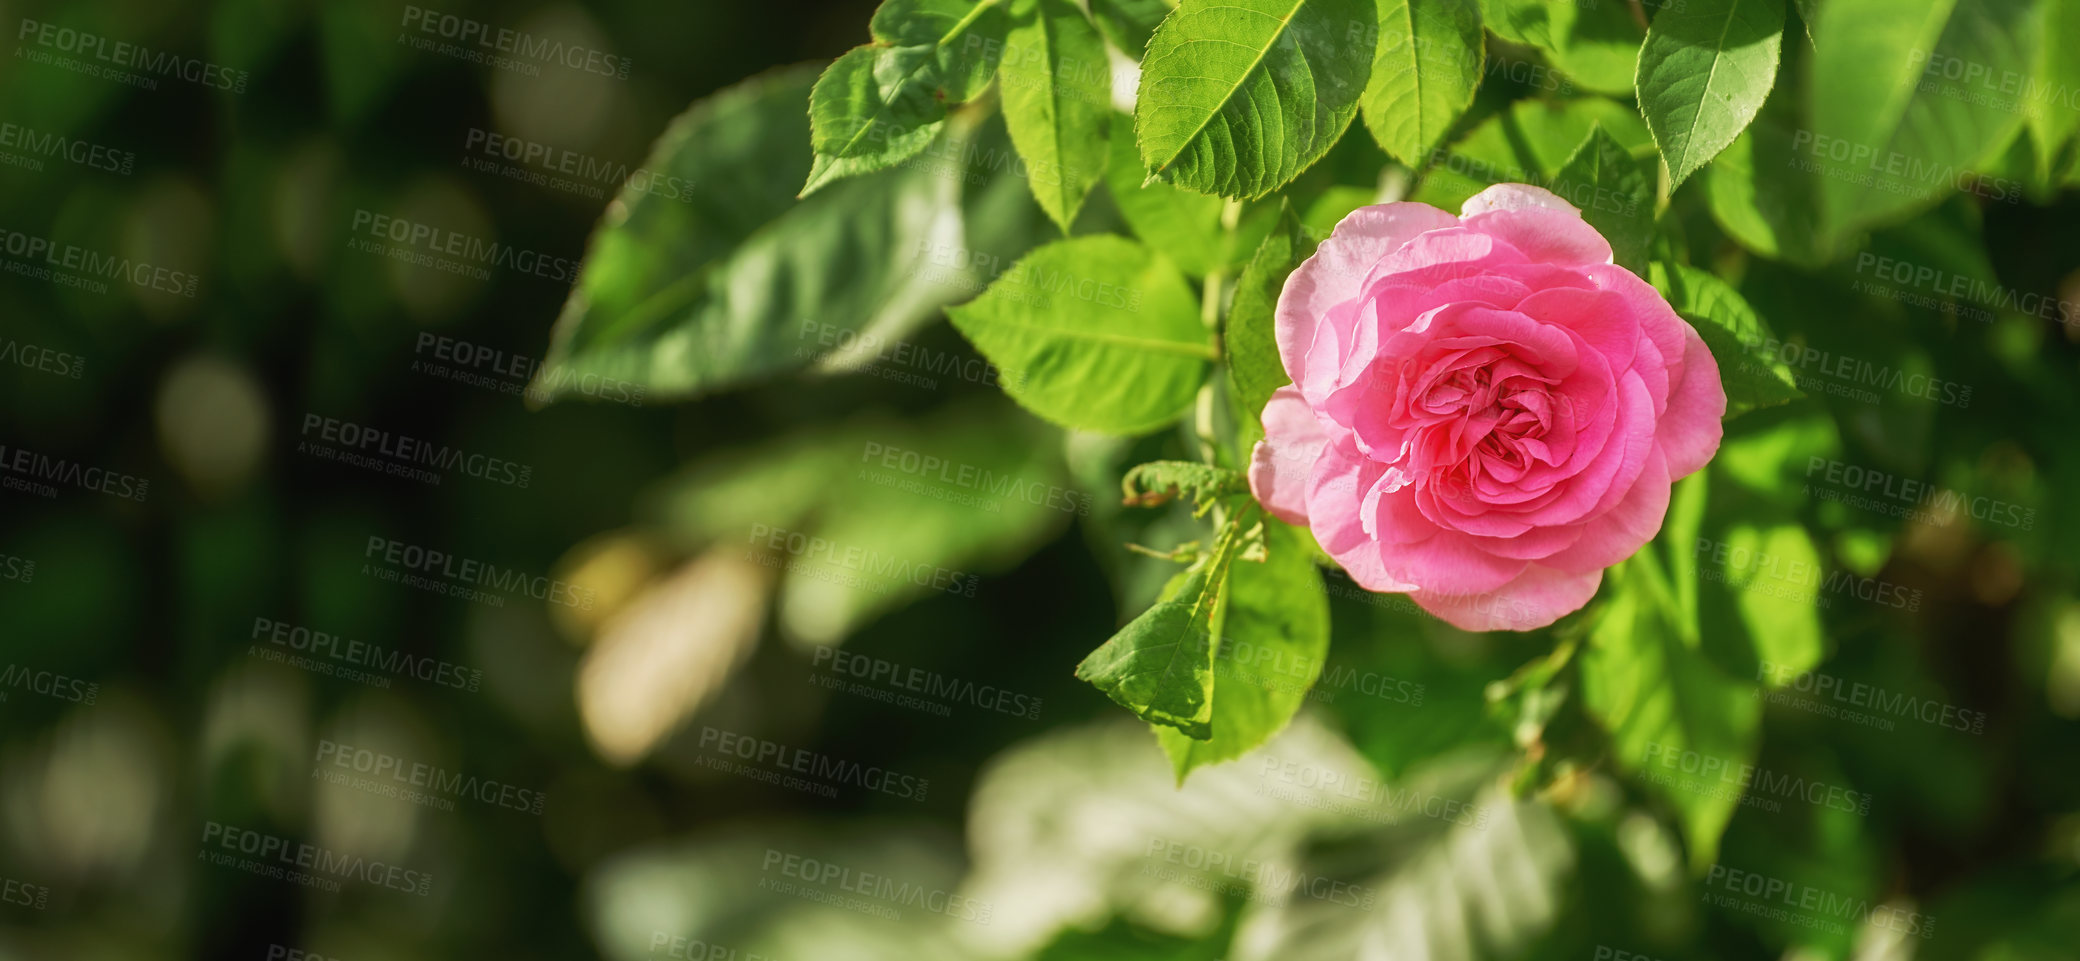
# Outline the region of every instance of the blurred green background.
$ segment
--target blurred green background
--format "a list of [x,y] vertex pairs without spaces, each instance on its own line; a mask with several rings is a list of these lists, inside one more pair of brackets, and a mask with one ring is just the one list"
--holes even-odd
[[[1712,536],[1764,551],[1783,524],[1810,531],[1816,562],[1891,585],[1890,595],[1713,596],[1825,632],[1827,684],[1931,699],[1973,730],[1892,714],[1858,723],[1825,691],[1768,703],[1759,767],[1862,796],[1867,803],[1742,803],[1714,861],[1685,850],[1669,809],[1599,759],[1540,766],[1586,736],[1570,664],[1539,672],[1556,634],[1469,637],[1330,574],[1334,647],[1307,712],[1261,755],[1198,774],[1180,791],[1148,732],[1069,672],[1154,593],[1168,570],[1122,544],[1168,546],[1196,535],[1182,510],[1122,512],[1113,495],[1122,465],[1186,452],[1185,437],[1069,438],[1014,409],[989,380],[908,365],[791,377],[679,405],[624,396],[531,409],[522,396],[595,220],[668,122],[694,101],[761,70],[833,57],[866,38],[869,2],[641,4],[91,3],[7,6],[12,49],[0,67],[0,312],[0,464],[70,464],[44,489],[0,491],[0,959],[134,958],[782,958],[2068,958],[2080,955],[2080,629],[2074,329],[1959,297],[1904,304],[1853,255],[1827,267],[1742,258],[1701,214],[1690,240],[1789,340],[1969,387],[1967,403],[1829,393],[1733,421],[1709,493]],[[1947,203],[1873,239],[1866,250],[2020,291],[2073,299],[2080,207],[2070,190],[2025,204]],[[1814,457],[1984,495],[2032,512],[2028,525],[1883,516],[1814,497]],[[361,247],[377,214],[529,254],[482,277],[397,260]],[[483,65],[443,53],[429,15],[626,60],[626,78],[535,59]],[[336,456],[357,427],[463,451],[432,483]],[[906,451],[1059,492],[1039,505],[919,474]],[[150,90],[45,59],[178,57]],[[1009,258],[1050,231],[1020,187],[992,223]],[[853,548],[891,553],[949,591],[832,562]],[[159,266],[81,289],[52,255]],[[920,356],[973,357],[937,322],[907,339]],[[1364,188],[1380,165],[1359,147],[1322,174]],[[1485,88],[1475,123],[1536,88]],[[485,592],[460,598],[399,581],[411,573]],[[1769,670],[1733,652],[1719,666],[1750,681]],[[494,157],[492,135],[542,152]],[[173,274],[198,278],[192,292],[152,288]],[[1709,547],[1689,567],[1711,593]],[[341,639],[313,653],[296,629]]]

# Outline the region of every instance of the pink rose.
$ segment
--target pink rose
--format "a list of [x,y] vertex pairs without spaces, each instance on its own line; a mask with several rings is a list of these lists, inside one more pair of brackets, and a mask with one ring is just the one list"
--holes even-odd
[[1258,499],[1281,520],[1304,525],[1359,584],[1373,591],[1406,592],[1424,609],[1465,630],[1540,628],[1587,604],[1608,567],[1634,554],[1662,525],[1673,482],[1701,468],[1717,451],[1726,402],[1716,363],[1696,332],[1644,281],[1614,263],[1609,245],[1572,205],[1538,187],[1503,183],[1466,201],[1460,218],[1420,203],[1386,203],[1353,211],[1288,279],[1276,310],[1276,340],[1292,385],[1277,390],[1262,414],[1267,437],[1254,450],[1248,478]]

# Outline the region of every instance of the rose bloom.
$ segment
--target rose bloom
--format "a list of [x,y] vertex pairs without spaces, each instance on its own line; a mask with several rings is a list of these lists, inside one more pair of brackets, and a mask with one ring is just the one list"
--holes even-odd
[[1277,390],[1262,413],[1266,436],[1254,451],[1248,477],[1256,497],[1278,518],[1310,528],[1323,549],[1367,590],[1408,593],[1423,609],[1464,630],[1537,629],[1587,604],[1607,567],[1630,556],[1661,529],[1673,482],[1701,468],[1719,448],[1726,401],[1716,363],[1696,332],[1643,280],[1613,262],[1611,247],[1574,207],[1540,187],[1502,183],[1466,201],[1460,218],[1421,203],[1386,203],[1353,211],[1289,278],[1277,305],[1276,341],[1292,385]]

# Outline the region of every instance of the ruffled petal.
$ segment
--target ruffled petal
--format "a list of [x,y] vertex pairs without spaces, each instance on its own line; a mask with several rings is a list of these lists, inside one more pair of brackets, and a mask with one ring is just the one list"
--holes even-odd
[[1595,595],[1604,573],[1601,569],[1581,574],[1568,574],[1533,563],[1511,583],[1483,594],[1467,595],[1418,590],[1410,593],[1411,599],[1426,610],[1458,628],[1470,631],[1507,630],[1526,631],[1549,626],[1561,617],[1580,609]]

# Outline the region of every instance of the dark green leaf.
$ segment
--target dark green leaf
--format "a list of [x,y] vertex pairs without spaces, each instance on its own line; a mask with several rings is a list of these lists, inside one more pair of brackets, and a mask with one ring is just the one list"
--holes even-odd
[[1771,329],[1735,290],[1708,272],[1687,266],[1653,263],[1650,278],[1678,312],[1695,327],[1714,355],[1728,400],[1727,419],[1754,409],[1780,404],[1802,397],[1791,369],[1770,350],[1777,341]]
[[1489,118],[1435,157],[1435,163],[1426,170],[1410,198],[1454,212],[1464,201],[1494,183],[1510,182],[1540,184],[1549,182],[1594,128],[1599,125],[1630,153],[1641,154],[1652,149],[1651,136],[1637,112],[1606,98],[1586,98],[1556,103],[1540,100],[1524,100],[1513,103],[1508,111]]
[[1609,241],[1616,262],[1645,277],[1647,252],[1653,230],[1654,198],[1651,178],[1644,166],[1599,126],[1592,129],[1573,155],[1563,164],[1550,185],[1553,191],[1580,209],[1585,220]]
[[1223,341],[1238,425],[1240,453],[1246,458],[1255,441],[1262,438],[1261,412],[1273,392],[1291,382],[1277,348],[1274,324],[1277,303],[1289,273],[1313,253],[1314,246],[1289,207],[1283,210],[1277,227],[1264,240],[1242,272],[1235,288]]
[[[603,383],[667,398],[701,394],[802,365],[821,353],[818,340],[803,340],[799,324],[811,317],[830,330],[896,332],[922,319],[963,291],[902,262],[923,263],[918,252],[960,247],[959,181],[921,168],[860,179],[798,203],[790,195],[808,163],[801,151],[812,70],[797,68],[750,81],[690,108],[661,136],[645,167],[696,186],[689,203],[654,191],[624,188],[591,239],[578,284],[557,320],[547,360],[533,387],[534,396],[549,400]],[[966,144],[965,127],[948,146]]]

